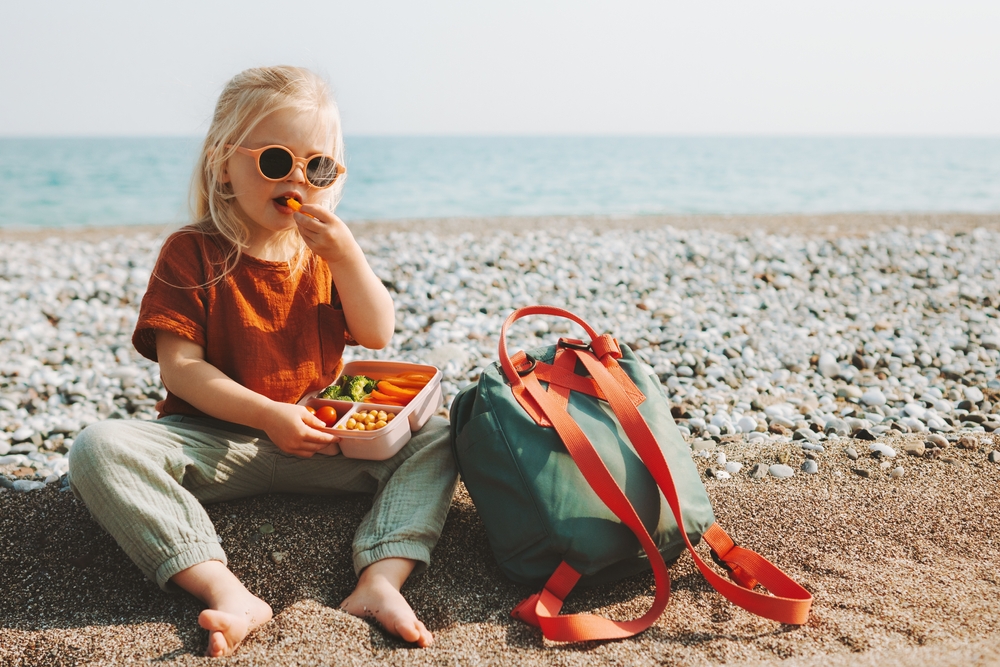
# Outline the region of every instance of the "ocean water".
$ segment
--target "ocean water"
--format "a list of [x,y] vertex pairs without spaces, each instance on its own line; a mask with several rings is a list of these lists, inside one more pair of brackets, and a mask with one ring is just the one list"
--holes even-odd
[[[662,137],[355,137],[346,138],[348,179],[338,214],[347,221],[462,216],[505,216],[578,214],[749,213],[903,211],[1000,212],[1000,138]],[[187,220],[187,188],[200,141],[196,138],[0,138],[0,226],[86,226],[175,223]]]

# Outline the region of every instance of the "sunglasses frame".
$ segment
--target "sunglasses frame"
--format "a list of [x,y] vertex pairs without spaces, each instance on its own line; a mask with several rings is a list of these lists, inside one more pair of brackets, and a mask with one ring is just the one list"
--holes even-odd
[[[319,189],[323,189],[333,186],[346,171],[346,167],[340,163],[331,155],[320,153],[314,154],[306,158],[297,157],[287,146],[274,144],[255,149],[251,149],[238,145],[226,144],[226,149],[233,149],[237,152],[253,157],[259,174],[268,181],[277,182],[285,180],[297,167],[301,167],[304,178],[310,186]],[[292,159],[292,167],[284,176],[277,178],[271,178],[263,173],[260,163],[260,156],[266,151],[273,148],[284,150]],[[335,164],[336,174],[332,180],[326,185],[316,185],[308,177],[308,163],[318,157],[329,159]]]

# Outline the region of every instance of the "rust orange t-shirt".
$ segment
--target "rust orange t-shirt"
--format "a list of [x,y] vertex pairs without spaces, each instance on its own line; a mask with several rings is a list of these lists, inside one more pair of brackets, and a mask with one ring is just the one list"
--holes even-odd
[[[156,362],[156,330],[170,331],[203,347],[206,360],[236,382],[275,401],[295,403],[307,392],[321,389],[335,380],[341,369],[345,342],[349,336],[327,263],[310,252],[303,268],[292,272],[287,262],[264,261],[244,254],[232,271],[219,278],[225,267],[229,244],[222,237],[187,226],[167,238],[161,250],[140,307],[139,317],[132,341],[139,353]],[[205,414],[175,395],[168,390],[160,415],[179,414],[200,416]]]

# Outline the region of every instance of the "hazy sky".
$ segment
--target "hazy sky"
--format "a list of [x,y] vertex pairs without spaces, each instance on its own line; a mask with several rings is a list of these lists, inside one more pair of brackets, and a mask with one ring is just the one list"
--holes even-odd
[[486,2],[479,0],[300,0],[293,2],[185,0],[72,1],[19,0],[5,4],[0,35],[0,135],[202,135],[219,90],[229,77],[248,66],[285,63],[307,66],[323,73],[333,83],[348,134],[923,134],[1000,135],[1000,4],[997,0],[932,2],[913,0],[817,1],[513,0]]

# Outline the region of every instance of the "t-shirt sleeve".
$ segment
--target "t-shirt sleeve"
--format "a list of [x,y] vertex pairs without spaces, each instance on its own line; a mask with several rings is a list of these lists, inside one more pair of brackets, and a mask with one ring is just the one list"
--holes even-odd
[[139,316],[132,340],[137,351],[150,360],[157,361],[156,346],[156,331],[172,332],[201,346],[206,347],[205,333],[208,284],[209,280],[206,271],[205,238],[202,233],[191,231],[181,231],[168,238],[162,247],[141,304]]

